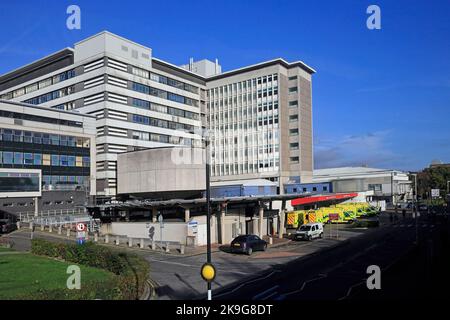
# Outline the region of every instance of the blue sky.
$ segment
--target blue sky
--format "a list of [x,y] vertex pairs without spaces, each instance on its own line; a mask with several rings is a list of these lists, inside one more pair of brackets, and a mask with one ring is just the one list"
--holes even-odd
[[[313,79],[313,104],[315,163],[316,168],[365,164],[376,167],[414,170],[426,167],[434,158],[450,163],[450,1],[352,1],[348,0],[338,1],[151,1],[147,0],[121,1],[67,1],[2,1],[0,8],[0,73],[6,72],[68,46],[102,30],[108,30],[152,48],[154,56],[176,64],[186,63],[190,57],[211,59],[218,58],[224,71],[282,56],[288,61],[301,60],[318,70]],[[81,30],[67,30],[66,25],[66,7],[75,3],[81,7]],[[381,9],[381,30],[366,29],[366,7],[376,3]]]

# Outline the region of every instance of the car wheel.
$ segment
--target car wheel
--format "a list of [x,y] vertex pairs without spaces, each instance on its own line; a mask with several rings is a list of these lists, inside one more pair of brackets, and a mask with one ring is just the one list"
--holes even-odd
[[267,244],[264,244],[263,249],[263,251],[266,251],[267,249]]
[[323,237],[323,233],[320,233],[319,236],[319,238],[322,238]]
[[249,255],[251,255],[253,251],[251,247],[247,249],[247,255],[251,256]]
[[312,240],[312,236],[310,234],[308,237],[308,241],[311,241]]

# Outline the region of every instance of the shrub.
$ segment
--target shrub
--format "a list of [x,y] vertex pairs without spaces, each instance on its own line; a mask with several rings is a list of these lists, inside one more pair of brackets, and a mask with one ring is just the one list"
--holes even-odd
[[[117,275],[116,280],[116,285],[120,293],[120,299],[138,299],[140,294],[143,292],[149,273],[149,267],[148,262],[136,255],[123,252],[114,251],[108,248],[89,242],[82,245],[74,244],[55,243],[40,239],[33,239],[31,250],[33,254],[46,256],[64,260],[69,262],[107,270]],[[52,292],[45,292],[41,295],[51,295],[63,294],[63,290]],[[114,291],[113,286],[108,284],[107,286],[109,291]],[[88,295],[88,287],[86,292],[80,292],[79,295]],[[101,292],[100,288],[94,288]],[[71,297],[73,292],[70,292]]]

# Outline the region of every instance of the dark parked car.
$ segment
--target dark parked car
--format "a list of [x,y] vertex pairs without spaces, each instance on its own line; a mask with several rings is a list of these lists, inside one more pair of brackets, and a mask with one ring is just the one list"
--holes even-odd
[[420,204],[418,208],[420,211],[427,211],[428,210],[428,206],[424,204]]
[[231,251],[232,253],[236,252],[245,253],[250,256],[254,251],[265,251],[267,248],[267,242],[255,235],[243,235],[236,237],[231,243]]
[[4,219],[0,220],[0,234],[3,234],[11,232],[15,230],[16,230],[17,227],[16,224],[8,220],[2,220]]

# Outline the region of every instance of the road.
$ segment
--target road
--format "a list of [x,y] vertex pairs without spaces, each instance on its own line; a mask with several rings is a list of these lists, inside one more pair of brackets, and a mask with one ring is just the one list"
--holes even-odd
[[[435,268],[444,270],[448,265],[448,241],[449,225],[448,220],[440,217],[421,216],[418,224],[419,246],[415,246],[416,233],[415,222],[412,218],[401,219],[392,224],[386,224],[373,232],[368,232],[331,250],[319,252],[304,259],[297,259],[282,265],[275,266],[270,274],[261,275],[260,279],[254,279],[250,282],[245,282],[225,288],[214,295],[215,299],[292,300],[330,300],[372,298],[401,298],[412,297],[417,298],[418,292],[424,295],[435,289],[437,284],[449,283],[446,271],[439,279],[432,279],[431,275],[433,269],[431,261],[440,260],[440,264]],[[367,289],[366,282],[368,275],[366,271],[369,265],[378,265],[381,269],[381,279],[382,287],[380,291]]]

